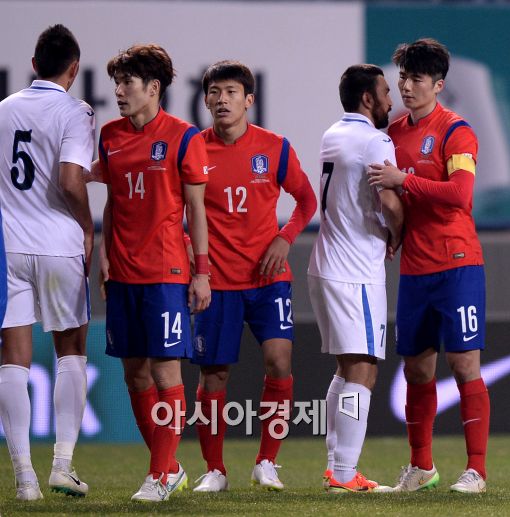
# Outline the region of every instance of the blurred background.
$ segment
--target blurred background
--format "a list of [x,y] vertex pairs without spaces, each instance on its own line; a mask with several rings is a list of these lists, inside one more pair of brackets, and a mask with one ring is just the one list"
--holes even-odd
[[[0,0],[0,100],[32,82],[31,58],[37,37],[47,26],[62,22],[74,32],[82,48],[81,72],[70,93],[87,101],[96,112],[97,128],[118,115],[112,84],[106,73],[106,62],[119,51],[135,43],[156,42],[169,50],[178,76],[162,102],[168,111],[203,128],[211,123],[204,106],[200,80],[207,65],[229,57],[245,62],[257,77],[256,105],[251,110],[251,121],[286,136],[295,148],[317,193],[319,185],[318,154],[322,133],[343,114],[337,93],[340,75],[351,64],[370,61],[383,67],[391,89],[394,117],[403,112],[396,84],[398,73],[390,58],[399,43],[427,36],[436,38],[449,47],[452,60],[441,102],[465,117],[477,133],[480,145],[474,206],[475,217],[486,259],[487,291],[487,350],[482,354],[483,374],[492,396],[492,432],[510,432],[510,405],[507,394],[510,389],[510,133],[510,5],[502,1],[359,2],[311,1],[92,1]],[[82,427],[83,441],[139,441],[123,379],[120,362],[104,355],[104,304],[97,291],[97,261],[90,277],[93,315],[88,340],[88,403]],[[306,268],[320,218],[317,212],[309,227],[292,248],[290,260],[295,276],[293,302],[296,333],[294,360],[295,400],[310,405],[310,423],[291,424],[290,434],[310,436],[320,430],[321,412],[312,410],[324,396],[335,366],[333,358],[320,355],[320,339],[307,295]],[[394,351],[394,323],[399,260],[388,265],[389,326],[386,361],[382,363],[371,406],[369,434],[402,434],[405,391],[399,358]],[[51,405],[55,366],[51,337],[34,328],[34,362],[29,380],[33,405],[31,435],[36,440],[54,439],[54,420]],[[262,361],[256,342],[247,330],[243,338],[241,361],[234,369],[229,386],[229,399],[244,405],[250,399],[257,408],[263,379]],[[439,412],[435,433],[461,433],[457,389],[441,358],[439,372]],[[99,233],[106,192],[103,185],[93,184],[88,191],[96,225]],[[197,368],[182,364],[191,416],[198,375]],[[293,199],[283,193],[277,212],[282,225],[293,211]],[[245,423],[229,430],[229,436],[245,436]]]

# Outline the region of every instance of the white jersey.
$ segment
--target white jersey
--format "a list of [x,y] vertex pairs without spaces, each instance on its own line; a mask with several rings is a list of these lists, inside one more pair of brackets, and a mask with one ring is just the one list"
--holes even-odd
[[311,255],[308,274],[327,279],[351,283],[374,284],[385,284],[385,268],[384,263],[388,233],[381,210],[381,203],[377,190],[368,184],[368,165],[372,163],[383,163],[386,158],[395,164],[395,150],[391,139],[384,133],[376,129],[370,119],[358,113],[345,113],[342,119],[327,130],[322,139],[320,159],[321,169],[321,219],[319,233]]
[[94,147],[94,113],[88,104],[72,97],[59,85],[49,81],[35,80],[30,87],[8,97],[0,103],[0,197],[2,208],[6,252],[71,257],[83,254],[83,231],[70,212],[59,184],[59,165],[62,161],[77,164],[90,171]]

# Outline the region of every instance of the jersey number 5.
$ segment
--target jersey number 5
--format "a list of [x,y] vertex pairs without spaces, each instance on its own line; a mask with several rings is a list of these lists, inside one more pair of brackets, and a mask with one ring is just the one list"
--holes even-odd
[[24,131],[20,130],[16,130],[14,135],[12,163],[16,164],[20,159],[23,163],[24,175],[24,179],[21,183],[19,180],[20,172],[17,166],[15,164],[11,169],[11,179],[14,186],[21,191],[30,189],[34,181],[35,175],[35,169],[33,161],[29,154],[27,152],[18,150],[18,146],[19,142],[31,142],[31,136],[32,130]]

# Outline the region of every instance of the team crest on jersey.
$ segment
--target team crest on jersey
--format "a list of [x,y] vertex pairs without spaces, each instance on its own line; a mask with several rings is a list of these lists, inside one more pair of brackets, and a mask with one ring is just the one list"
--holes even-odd
[[261,175],[262,174],[268,173],[268,163],[269,161],[267,156],[260,154],[251,157],[252,171],[253,173]]
[[161,141],[157,141],[152,144],[151,155],[151,159],[155,160],[156,161],[160,161],[165,159],[167,153],[168,145],[166,142]]
[[433,136],[426,136],[423,140],[421,148],[421,152],[423,155],[427,155],[432,153],[434,145],[435,139]]

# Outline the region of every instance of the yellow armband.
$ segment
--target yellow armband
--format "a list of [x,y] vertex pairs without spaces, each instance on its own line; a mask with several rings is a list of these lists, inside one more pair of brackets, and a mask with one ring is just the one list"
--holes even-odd
[[447,162],[447,166],[448,176],[458,170],[464,170],[470,172],[475,176],[476,165],[474,160],[471,154],[465,153],[467,154],[456,154],[451,156]]

